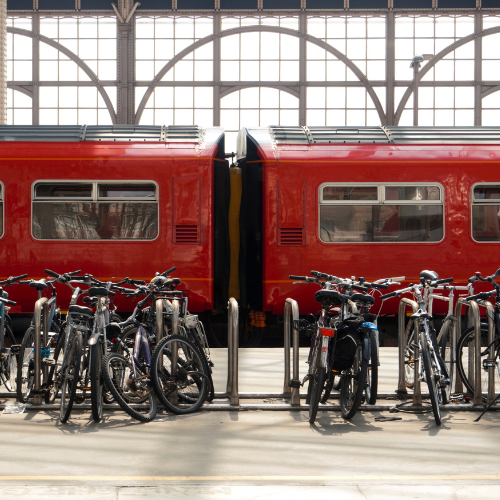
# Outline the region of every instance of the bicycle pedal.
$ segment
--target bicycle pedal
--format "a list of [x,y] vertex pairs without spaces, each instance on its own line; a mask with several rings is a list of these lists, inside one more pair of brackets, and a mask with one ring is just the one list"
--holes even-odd
[[55,365],[55,360],[53,359],[44,358],[46,359],[42,359],[42,365],[47,366],[51,366]]
[[11,353],[16,355],[19,354],[21,345],[19,344],[14,344],[16,345],[12,345],[10,349],[11,349]]
[[292,388],[300,388],[302,385],[300,381],[298,380],[289,380],[288,385]]
[[486,371],[489,368],[493,367],[493,369],[496,365],[495,359],[486,359],[484,360],[483,361],[483,367]]

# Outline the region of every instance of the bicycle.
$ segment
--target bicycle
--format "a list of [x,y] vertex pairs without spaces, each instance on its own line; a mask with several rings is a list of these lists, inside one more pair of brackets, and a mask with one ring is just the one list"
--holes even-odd
[[[480,327],[480,332],[481,386],[482,390],[488,387],[489,383],[493,383],[495,387],[500,387],[500,286],[495,280],[500,274],[500,268],[492,275],[484,278],[478,273],[469,279],[469,283],[472,284],[478,280],[490,283],[495,289],[487,292],[482,292],[468,297],[464,300],[465,302],[474,300],[483,305],[489,298],[494,297],[494,307],[492,320],[494,325],[493,340],[489,338],[489,324],[481,322]],[[475,355],[474,357],[476,336],[475,327],[472,326],[465,330],[458,341],[457,348],[457,369],[462,380],[467,389],[471,394],[475,394]]]
[[420,283],[410,285],[409,287],[380,296],[381,301],[410,292],[414,293],[419,309],[411,317],[414,327],[413,334],[406,344],[412,348],[413,358],[410,363],[414,366],[418,363],[418,379],[427,383],[431,405],[436,424],[441,425],[441,414],[440,403],[447,404],[450,380],[447,368],[438,351],[438,347],[432,337],[431,316],[428,312],[425,298],[431,289],[436,288],[440,285],[452,282],[453,278],[440,279],[435,271],[421,271],[420,276]]
[[[8,294],[3,288],[11,285],[22,279],[26,278],[29,275],[25,274],[17,277],[11,277],[6,280],[0,281],[0,385],[4,385],[8,392],[12,392],[16,391],[17,361],[18,347],[12,331],[11,320],[8,314],[9,306],[15,306],[17,303],[8,299]],[[5,348],[5,333],[10,341],[10,348]]]
[[33,316],[30,327],[26,330],[19,350],[17,373],[17,398],[19,402],[26,403],[33,393],[33,388],[35,383],[36,369],[37,363],[41,368],[43,379],[40,391],[43,395],[45,392],[45,384],[47,379],[49,366],[52,364],[51,353],[51,347],[56,344],[63,324],[59,308],[57,306],[57,296],[53,281],[48,281],[44,279],[39,280],[19,281],[20,284],[27,284],[36,290],[38,295],[38,301],[42,298],[43,294],[49,291],[51,295],[47,300],[45,307],[47,312],[46,321],[44,321],[43,312],[41,319],[40,338],[41,346],[39,363],[35,358],[35,328],[36,318]]
[[[344,294],[332,288],[352,288],[367,292],[369,288],[357,282],[340,278],[311,270],[311,277],[290,275],[290,279],[296,280],[300,283],[317,283],[323,288],[315,293],[315,300],[322,304],[314,325],[307,324],[306,320],[295,320],[294,328],[312,332],[311,346],[308,358],[309,370],[302,384],[309,380],[308,391],[306,401],[309,405],[309,422],[314,424],[320,402],[326,402],[333,387],[334,376],[340,376],[340,403],[342,416],[346,419],[352,418],[359,407],[367,384],[368,366],[371,355],[370,333],[373,325],[360,328],[369,318],[354,311],[356,302],[367,307],[376,301],[372,296],[361,293]],[[373,285],[373,288],[388,288],[388,284]],[[325,384],[328,373],[328,382],[325,388]],[[336,347],[342,341],[341,348]],[[325,389],[325,395],[321,397]]]

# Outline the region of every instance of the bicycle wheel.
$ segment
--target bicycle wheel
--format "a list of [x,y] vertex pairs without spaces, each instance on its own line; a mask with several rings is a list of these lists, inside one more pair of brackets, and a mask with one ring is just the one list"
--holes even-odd
[[214,386],[212,376],[212,370],[209,362],[206,355],[206,352],[199,338],[198,333],[194,329],[190,329],[189,332],[190,334],[188,338],[195,344],[198,349],[203,365],[203,372],[206,373],[209,379],[209,385],[208,390],[207,401],[210,402],[214,399]]
[[376,405],[378,388],[378,373],[379,357],[378,340],[376,332],[372,330],[369,335],[371,357],[369,362],[365,392],[366,402],[371,405]]
[[433,360],[431,358],[431,354],[428,342],[424,332],[422,331],[420,345],[425,377],[429,392],[429,395],[434,416],[437,425],[441,425],[441,415],[439,401],[439,393],[437,376]]
[[99,340],[96,344],[90,346],[90,376],[91,398],[92,415],[95,422],[99,422],[102,418],[103,412],[103,394],[104,390],[103,381],[101,374],[102,360],[103,356],[102,353],[103,347]]
[[22,341],[18,357],[17,376],[17,398],[19,402],[26,403],[31,394],[34,384],[34,377],[35,373],[34,368],[34,327],[29,327],[25,333]]
[[352,367],[344,371],[341,376],[340,397],[341,414],[343,418],[348,419],[352,418],[357,411],[361,403],[366,384],[368,368],[368,360],[363,355],[362,346],[358,345]]
[[318,366],[315,372],[314,377],[309,383],[311,384],[311,394],[309,406],[309,423],[313,424],[316,418],[319,405],[325,382],[326,375],[326,371],[325,367]]
[[6,350],[4,353],[0,353],[0,386],[3,384],[8,392],[15,392],[17,388],[17,356]]
[[64,323],[56,345],[53,356],[53,364],[50,368],[46,386],[46,391],[44,396],[46,404],[53,404],[59,392],[61,386],[62,370],[62,358],[61,353],[64,346],[66,334],[66,323]]
[[202,405],[206,399],[209,383],[209,378],[203,370],[203,362],[200,354],[195,344],[180,335],[174,335],[161,340],[153,353],[152,360],[152,382],[156,394],[165,408],[177,414],[185,414],[197,411]]
[[414,385],[414,377],[415,355],[415,350],[414,345],[418,343],[418,338],[416,334],[417,331],[416,324],[411,318],[407,323],[405,331],[404,367],[405,366],[404,372],[405,380],[405,384],[409,389],[413,389]]
[[132,417],[142,422],[150,422],[155,417],[157,410],[155,395],[148,373],[143,373],[140,367],[136,365],[134,373],[133,362],[129,356],[113,352],[106,354],[102,362],[102,374],[106,385],[108,389],[113,395],[115,400],[124,411]]
[[60,406],[60,420],[62,424],[68,421],[76,396],[76,391],[80,376],[80,366],[82,354],[82,337],[80,332],[76,332],[70,340],[70,344],[66,352],[63,360],[61,393]]
[[[457,366],[458,372],[469,393],[474,394],[475,380],[475,340],[476,336],[474,327],[470,327],[464,332],[459,340],[457,348]],[[481,389],[483,394],[487,393],[489,375],[488,370],[483,369],[483,362],[490,357],[487,348],[489,344],[488,339],[488,327],[481,325],[480,333],[481,339]],[[500,387],[500,376],[497,368],[494,368],[494,378],[495,388]],[[495,355],[500,347],[500,338],[497,338],[493,346]],[[492,356],[496,359],[496,355]]]
[[453,380],[453,375],[452,342],[453,341],[450,329],[450,322],[445,320],[440,330],[437,340],[437,351],[439,354],[439,360],[442,372],[445,371],[443,374],[449,382],[446,386],[441,388],[442,398],[442,403],[447,404],[450,400],[450,398]]

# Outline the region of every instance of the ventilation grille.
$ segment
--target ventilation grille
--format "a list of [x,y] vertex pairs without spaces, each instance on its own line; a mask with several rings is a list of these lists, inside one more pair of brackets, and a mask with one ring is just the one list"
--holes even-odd
[[279,235],[279,245],[303,245],[304,241],[304,232],[303,228],[280,228]]
[[199,242],[199,238],[198,227],[197,225],[176,225],[175,228],[174,243],[183,244],[195,244]]

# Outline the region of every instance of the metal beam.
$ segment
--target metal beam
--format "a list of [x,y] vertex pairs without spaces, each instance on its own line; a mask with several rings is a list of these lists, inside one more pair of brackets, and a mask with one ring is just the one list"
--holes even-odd
[[480,13],[476,13],[475,17],[474,34],[478,36],[474,41],[474,80],[475,78],[474,87],[474,126],[480,126],[482,122],[482,90],[483,90],[481,82],[482,78],[482,42],[483,38],[479,35],[483,29],[483,15]]
[[40,125],[40,88],[39,84],[40,78],[39,70],[40,66],[40,42],[39,38],[40,32],[40,18],[38,14],[34,14],[32,21],[32,29],[34,35],[32,39],[32,77],[33,83],[31,88],[33,89],[32,94],[32,125]]
[[[484,37],[493,34],[500,33],[500,26],[496,26],[464,37],[451,44],[440,52],[423,67],[419,72],[417,76],[420,86],[423,76],[442,59],[448,54],[459,47],[480,37]],[[395,124],[398,124],[409,97],[413,91],[413,85],[410,85],[407,89],[400,102],[397,109],[395,119]]]
[[[270,32],[283,34],[296,37],[317,45],[333,55],[344,63],[356,76],[364,85],[372,100],[379,115],[381,123],[385,123],[385,115],[379,99],[372,86],[362,71],[352,61],[339,51],[327,43],[317,38],[299,31],[286,28],[260,25],[235,28],[226,30],[210,35],[195,42],[180,52],[165,65],[158,73],[145,93],[138,107],[135,119],[135,124],[139,123],[146,104],[155,88],[158,83],[174,65],[195,50],[219,38],[250,32]],[[266,86],[266,82],[261,82],[261,86]]]
[[[306,87],[307,79],[307,46],[305,38],[302,36],[299,42],[299,112],[299,126],[306,126],[307,122],[307,91]],[[307,18],[304,12],[299,17],[299,32],[304,36],[307,32]]]
[[389,12],[386,19],[386,79],[387,83],[386,92],[386,125],[394,125],[395,88],[395,17],[393,12]]
[[[220,38],[214,39],[213,48],[213,82],[209,82],[213,85],[213,126],[220,126],[220,119],[221,99],[223,96],[221,92],[220,80],[221,78],[221,43]],[[213,19],[213,33],[219,34],[221,30],[221,16],[217,14]]]
[[[107,93],[104,89],[99,79],[86,63],[71,51],[59,43],[49,38],[39,34],[33,33],[35,32],[13,27],[8,27],[7,32],[15,34],[25,36],[38,39],[38,40],[47,44],[60,51],[77,64],[90,78],[103,98],[111,117],[113,124],[116,124],[116,115],[110,99]],[[38,82],[33,82],[33,84],[38,84]]]

